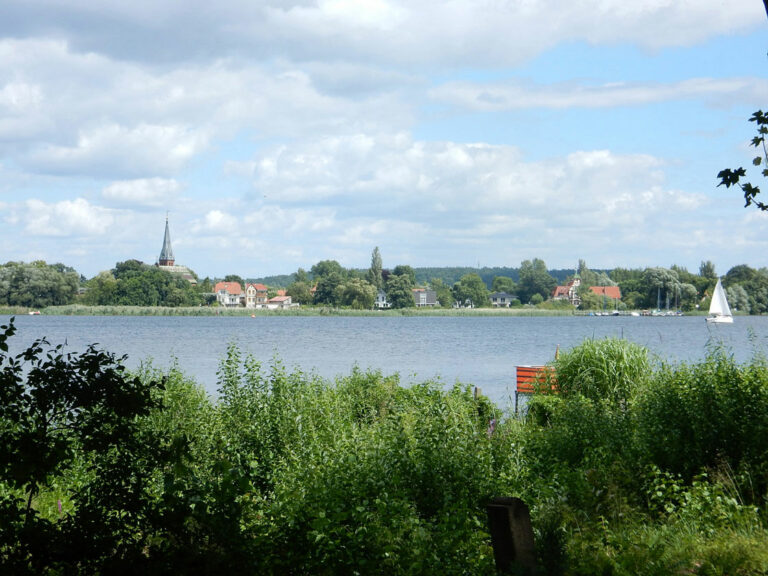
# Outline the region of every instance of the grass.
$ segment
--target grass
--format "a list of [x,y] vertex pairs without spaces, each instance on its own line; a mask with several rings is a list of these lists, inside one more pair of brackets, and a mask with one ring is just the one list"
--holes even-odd
[[[139,306],[89,306],[75,305],[56,306],[40,309],[41,315],[79,316],[244,316],[337,316],[358,317],[447,316],[451,317],[478,316],[500,317],[507,316],[574,316],[574,310],[550,310],[527,307],[511,308],[485,308],[463,309],[431,308],[411,308],[392,310],[359,310],[324,307],[304,307],[281,310],[211,307],[161,307]],[[0,314],[15,315],[26,315],[31,309],[20,307],[0,307]]]

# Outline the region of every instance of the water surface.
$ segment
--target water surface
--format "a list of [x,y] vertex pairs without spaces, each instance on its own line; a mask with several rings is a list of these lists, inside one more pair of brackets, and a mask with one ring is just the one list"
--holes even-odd
[[[269,316],[243,317],[21,316],[16,318],[17,334],[10,343],[12,352],[17,352],[37,338],[45,337],[53,344],[66,343],[69,350],[82,351],[91,342],[119,355],[128,354],[127,366],[134,367],[147,360],[164,369],[176,359],[183,370],[215,394],[217,369],[229,343],[236,343],[244,353],[248,353],[267,364],[276,356],[289,368],[295,367],[328,378],[346,374],[356,365],[363,369],[379,369],[386,374],[398,373],[405,384],[437,378],[447,385],[457,381],[478,386],[496,402],[506,406],[514,395],[515,365],[543,364],[553,359],[556,349],[567,350],[587,338],[620,337],[644,345],[660,358],[672,362],[701,360],[710,345],[724,345],[742,362],[768,350],[768,317],[737,317],[733,325],[708,325],[702,317],[464,317],[392,317],[300,317]],[[0,323],[6,323],[8,316],[0,318]]]

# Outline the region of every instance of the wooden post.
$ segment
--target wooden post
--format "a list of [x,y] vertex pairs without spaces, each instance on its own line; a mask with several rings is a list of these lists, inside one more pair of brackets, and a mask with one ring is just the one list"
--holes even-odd
[[536,552],[529,510],[526,504],[518,498],[495,498],[486,506],[496,567],[499,572],[508,574],[514,566],[521,569],[523,574],[533,575],[536,571]]

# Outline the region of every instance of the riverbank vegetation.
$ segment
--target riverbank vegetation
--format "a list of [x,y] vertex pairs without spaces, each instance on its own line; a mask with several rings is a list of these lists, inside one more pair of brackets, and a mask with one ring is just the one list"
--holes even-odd
[[[572,316],[579,313],[572,308],[566,309],[530,306],[511,308],[411,308],[376,310],[363,310],[347,308],[336,308],[315,306],[283,309],[254,309],[205,306],[185,307],[119,306],[89,306],[76,304],[64,306],[54,306],[35,311],[43,315],[78,316],[215,316],[230,317],[293,316],[341,316],[386,317],[409,316],[488,316],[492,317],[505,316]],[[31,309],[19,307],[0,307],[0,315],[27,315]]]
[[[702,262],[697,274],[679,266],[636,269],[591,270],[583,260],[575,271],[549,270],[541,259],[524,260],[518,268],[415,268],[400,264],[390,270],[382,267],[381,256],[375,248],[369,270],[347,269],[334,260],[319,261],[308,271],[300,269],[293,274],[273,278],[276,284],[266,284],[267,296],[271,298],[282,288],[295,305],[312,310],[311,314],[343,314],[349,310],[365,312],[378,307],[377,298],[383,292],[388,309],[406,310],[418,307],[413,290],[430,291],[423,303],[442,311],[453,309],[487,309],[494,306],[490,295],[497,293],[497,303],[528,314],[531,308],[559,313],[599,311],[621,311],[662,309],[692,313],[708,309],[711,295],[718,276],[711,261]],[[88,280],[62,264],[10,262],[0,266],[0,309],[39,310],[56,307],[64,313],[82,313],[82,306],[92,307],[96,314],[185,315],[231,314],[220,305],[215,292],[217,279],[197,279],[192,272],[187,278],[135,260],[128,260]],[[739,265],[731,268],[723,278],[731,308],[739,313],[760,314],[768,312],[768,270]],[[558,299],[553,299],[554,288],[577,280],[576,293],[564,298],[565,291],[560,291]],[[242,292],[248,282],[261,281],[228,274],[222,281],[238,283]],[[621,298],[613,299],[606,294],[619,293],[610,287],[618,287]],[[207,307],[218,308],[213,312],[192,309]],[[259,313],[251,309],[241,313]]]
[[714,348],[700,364],[655,364],[644,348],[623,340],[589,340],[560,354],[554,363],[559,392],[534,394],[524,417],[515,417],[462,384],[447,388],[435,381],[403,388],[396,375],[356,370],[331,382],[307,373],[286,370],[278,360],[266,367],[231,346],[219,365],[217,397],[210,397],[177,366],[163,372],[148,365],[130,374],[113,355],[92,348],[77,354],[39,342],[15,358],[7,357],[7,342],[14,332],[13,324],[0,329],[0,514],[0,572],[11,574],[230,573],[253,574],[495,574],[484,506],[494,496],[517,496],[530,506],[541,574],[768,574],[768,365],[760,354],[747,364],[736,364],[726,350]]

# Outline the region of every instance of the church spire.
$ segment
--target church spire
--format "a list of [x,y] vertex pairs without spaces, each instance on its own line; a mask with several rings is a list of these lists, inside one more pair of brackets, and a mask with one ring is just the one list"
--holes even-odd
[[171,242],[169,230],[168,216],[166,214],[166,221],[164,238],[163,245],[158,262],[160,266],[173,266],[175,261],[171,245]]

